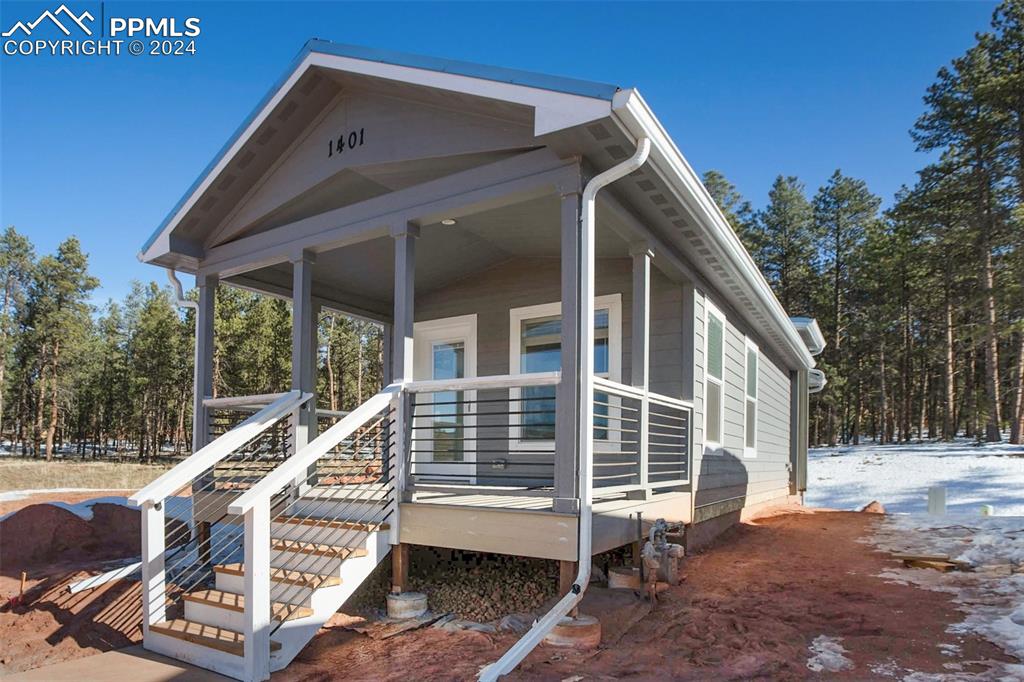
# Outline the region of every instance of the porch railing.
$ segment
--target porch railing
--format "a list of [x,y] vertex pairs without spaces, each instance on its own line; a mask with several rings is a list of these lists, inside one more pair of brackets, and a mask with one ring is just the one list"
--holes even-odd
[[[212,580],[212,564],[242,559],[242,530],[240,518],[228,512],[228,505],[291,453],[291,440],[281,433],[289,433],[292,416],[313,396],[296,391],[269,396],[255,396],[207,401],[207,409],[235,409],[242,405],[253,406],[262,401],[269,402],[132,496],[129,503],[142,509],[142,561],[143,629],[146,636],[151,625],[177,616],[182,595]],[[200,524],[206,524],[209,533],[202,532]],[[274,506],[283,500],[274,499]]]

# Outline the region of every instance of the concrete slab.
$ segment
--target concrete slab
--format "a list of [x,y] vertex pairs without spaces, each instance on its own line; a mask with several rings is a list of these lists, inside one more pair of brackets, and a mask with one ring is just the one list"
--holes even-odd
[[95,682],[230,682],[230,678],[169,658],[144,650],[140,645],[68,661],[4,677],[4,682],[81,682],[85,680]]

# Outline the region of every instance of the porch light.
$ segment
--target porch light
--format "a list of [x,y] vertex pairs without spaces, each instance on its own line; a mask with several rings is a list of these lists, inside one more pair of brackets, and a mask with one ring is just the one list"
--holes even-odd
[[447,218],[440,221],[442,225],[447,226],[451,226],[455,225],[457,221],[455,219],[451,218]]

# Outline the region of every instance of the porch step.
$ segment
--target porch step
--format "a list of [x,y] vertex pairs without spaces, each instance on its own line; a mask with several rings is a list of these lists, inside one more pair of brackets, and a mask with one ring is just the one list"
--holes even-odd
[[289,552],[309,555],[324,556],[341,559],[366,556],[368,552],[364,549],[344,547],[285,539],[273,539],[271,545],[271,549],[276,551]]
[[[244,595],[213,589],[206,589],[184,595],[184,600],[216,607],[238,612],[244,612]],[[312,616],[314,612],[310,607],[290,605],[283,603],[272,603],[271,608],[271,615],[272,619],[279,622],[283,620],[292,620]]]
[[[157,623],[150,626],[150,631],[238,656],[243,656],[244,634],[223,628],[207,625],[183,619],[175,619]],[[282,647],[278,642],[271,640],[270,645],[271,652],[278,650]]]
[[283,516],[271,520],[275,523],[308,526],[315,526],[326,529],[351,530],[355,530],[369,532],[374,532],[391,529],[389,523],[370,523],[354,521],[342,521],[330,520],[312,517],[288,516]]
[[[271,581],[279,583],[293,585],[313,589],[341,585],[341,577],[334,575],[326,575],[275,568],[271,568],[270,575]],[[241,577],[245,575],[245,566],[241,562],[214,566],[212,570],[216,573],[222,573]]]

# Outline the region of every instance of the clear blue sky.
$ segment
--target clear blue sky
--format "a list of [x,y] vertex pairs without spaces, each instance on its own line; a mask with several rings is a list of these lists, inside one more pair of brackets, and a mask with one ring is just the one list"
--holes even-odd
[[[681,3],[375,4],[274,2],[174,3],[106,2],[106,16],[198,16],[202,19],[197,55],[172,57],[0,57],[0,157],[0,221],[29,234],[41,252],[51,251],[67,234],[78,234],[102,283],[96,302],[126,294],[131,279],[163,279],[163,272],[136,262],[138,248],[310,37],[552,73],[639,88],[697,171],[720,169],[756,206],[763,206],[770,183],[778,173],[799,175],[812,193],[835,168],[862,178],[888,202],[901,184],[912,183],[925,158],[915,151],[907,132],[922,109],[921,98],[939,67],[972,45],[974,32],[986,29],[994,3]],[[0,7],[2,30],[60,4],[5,2]],[[72,10],[99,13],[99,3],[67,1]]]

